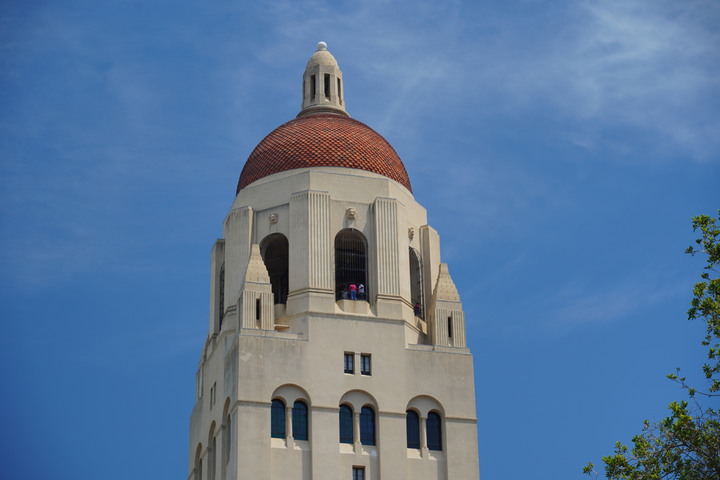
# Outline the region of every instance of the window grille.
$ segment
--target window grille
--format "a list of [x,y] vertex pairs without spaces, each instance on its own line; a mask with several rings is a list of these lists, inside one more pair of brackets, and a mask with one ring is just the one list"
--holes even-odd
[[427,435],[427,445],[429,450],[435,450],[437,451],[442,450],[441,419],[441,418],[436,412],[429,413],[426,421]]
[[271,406],[271,438],[285,438],[286,436],[285,405],[280,399],[273,399]]
[[364,445],[376,445],[375,424],[375,415],[374,410],[370,407],[366,406],[361,408],[360,419],[360,431],[361,443]]
[[293,429],[292,434],[295,440],[308,440],[308,407],[303,401],[296,401],[293,406],[292,413],[292,427]]
[[419,417],[417,413],[411,409],[406,412],[406,421],[407,443],[407,448],[411,448],[420,449],[420,426]]
[[339,437],[340,443],[352,444],[354,442],[353,433],[353,412],[351,407],[347,405],[341,405],[339,411]]
[[279,233],[275,233],[268,236],[261,242],[260,247],[261,254],[269,275],[274,297],[274,304],[285,304],[287,300],[289,285],[288,262],[289,264],[289,249],[287,237]]
[[336,296],[337,300],[343,299],[345,295],[350,298],[348,294],[343,292],[350,292],[350,285],[354,285],[359,288],[361,284],[365,286],[365,296],[368,292],[367,281],[367,243],[364,236],[358,230],[352,229],[344,229],[339,232],[335,239],[335,264]]

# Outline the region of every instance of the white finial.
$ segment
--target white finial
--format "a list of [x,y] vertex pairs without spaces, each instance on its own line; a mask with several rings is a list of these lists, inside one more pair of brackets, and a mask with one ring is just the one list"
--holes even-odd
[[320,51],[327,50],[327,43],[323,41],[319,41],[317,45],[317,50]]

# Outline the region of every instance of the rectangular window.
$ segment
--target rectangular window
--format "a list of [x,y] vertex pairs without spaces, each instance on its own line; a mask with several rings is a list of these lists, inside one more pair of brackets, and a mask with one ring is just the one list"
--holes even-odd
[[369,354],[362,354],[361,357],[361,374],[364,375],[371,375],[371,355]]
[[341,82],[341,81],[338,77],[337,82],[337,93],[338,99],[340,104],[342,104]]
[[326,98],[330,100],[330,83],[331,85],[330,79],[330,75],[325,73],[324,78],[324,93]]
[[352,480],[365,480],[365,468],[363,467],[353,467],[353,475]]
[[450,315],[448,318],[448,337],[451,338],[453,337],[453,325],[452,318]]
[[311,99],[313,99],[314,100],[316,96],[316,77],[315,75],[311,75],[310,79],[311,85],[310,84],[311,92]]
[[344,355],[344,373],[349,374],[354,374],[354,353],[347,353],[347,351]]

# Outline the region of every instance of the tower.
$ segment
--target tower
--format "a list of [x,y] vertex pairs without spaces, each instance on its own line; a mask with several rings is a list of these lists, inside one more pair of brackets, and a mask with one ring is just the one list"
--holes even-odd
[[414,199],[409,178],[400,157],[382,136],[346,113],[342,73],[323,41],[309,60],[303,76],[302,110],[297,117],[269,133],[250,154],[240,176],[234,202],[223,224],[223,238],[216,241],[211,252],[210,322],[197,373],[196,401],[190,420],[189,480],[274,479],[331,480],[469,480],[478,478],[477,439],[472,357],[466,345],[463,308],[446,264],[441,263],[439,234],[427,224],[426,210]]

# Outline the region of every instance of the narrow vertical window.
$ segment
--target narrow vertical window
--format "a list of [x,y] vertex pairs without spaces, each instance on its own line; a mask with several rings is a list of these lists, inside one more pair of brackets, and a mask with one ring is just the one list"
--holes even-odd
[[411,448],[420,449],[420,426],[419,417],[417,413],[413,410],[408,410],[406,413],[406,424],[407,444],[407,448]]
[[331,84],[330,79],[331,79],[329,74],[324,74],[324,92],[325,96],[329,101],[330,97],[330,86]]
[[360,431],[361,443],[364,445],[376,445],[375,419],[375,413],[373,409],[367,405],[361,408],[360,419]]
[[448,338],[452,338],[453,336],[453,327],[452,316],[448,316]]
[[286,434],[285,405],[283,401],[278,399],[273,399],[271,406],[271,438],[285,438]]
[[225,268],[224,263],[220,266],[220,271],[218,284],[219,293],[218,291],[219,301],[218,315],[219,323],[219,329],[221,329],[224,315],[224,308],[225,310],[224,299]]
[[261,299],[256,299],[255,305],[256,321],[258,321],[258,323],[261,319]]
[[342,104],[341,81],[339,77],[337,80],[337,93],[338,99],[340,104]]
[[353,412],[351,407],[347,405],[341,405],[339,411],[339,439],[340,443],[354,444],[353,431]]
[[303,402],[298,400],[294,403],[292,411],[292,431],[293,437],[297,440],[308,440],[308,406]]
[[315,75],[311,75],[310,79],[311,85],[311,99],[313,99],[314,100],[316,96],[316,77]]
[[366,479],[365,474],[365,468],[363,467],[353,467],[353,475],[352,480],[364,480]]
[[427,435],[427,445],[429,450],[434,450],[438,451],[442,450],[441,420],[440,416],[435,412],[429,413],[426,421]]
[[345,353],[344,356],[344,373],[349,374],[354,374],[354,353],[350,352],[352,353]]
[[361,357],[361,374],[364,375],[371,375],[371,355],[369,354],[362,354]]
[[424,318],[423,306],[424,302],[422,284],[422,269],[420,257],[417,251],[411,247],[409,249],[410,283],[411,302],[413,306],[414,315],[420,318]]

